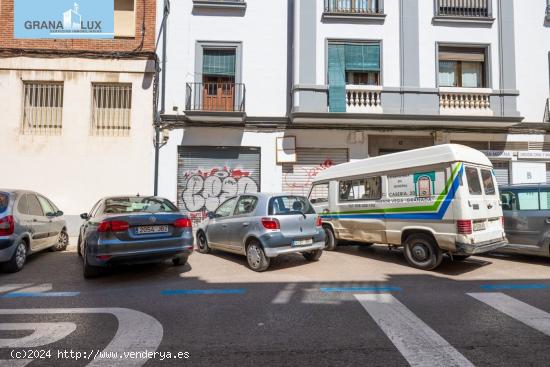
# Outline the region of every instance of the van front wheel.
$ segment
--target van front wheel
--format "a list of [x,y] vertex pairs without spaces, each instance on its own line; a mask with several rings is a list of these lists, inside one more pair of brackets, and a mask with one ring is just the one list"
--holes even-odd
[[433,238],[427,235],[419,233],[410,235],[406,240],[404,246],[404,254],[407,261],[413,267],[424,270],[431,270],[439,266],[442,260],[443,254],[435,242]]

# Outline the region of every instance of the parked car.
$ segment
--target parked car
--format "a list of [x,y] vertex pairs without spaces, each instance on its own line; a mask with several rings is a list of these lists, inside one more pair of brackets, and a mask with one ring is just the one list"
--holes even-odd
[[78,254],[83,257],[83,269],[85,279],[100,275],[102,269],[120,264],[130,264],[156,262],[161,262],[170,258],[174,265],[182,265],[186,263],[189,256],[193,250],[192,222],[186,215],[182,214],[174,204],[165,198],[149,196],[145,197],[135,196],[118,196],[104,198],[98,201],[88,213],[81,214],[81,218],[85,221],[81,227],[77,246]]
[[245,194],[229,198],[224,202],[213,212],[208,213],[208,218],[201,223],[197,231],[197,240],[198,250],[202,253],[207,253],[214,249],[246,255],[249,267],[253,270],[260,272],[266,270],[270,264],[270,259],[284,254],[295,253],[301,253],[307,260],[316,261],[321,257],[325,242],[325,235],[321,225],[321,220],[306,197],[283,194],[273,194],[259,193],[257,194]]
[[315,177],[309,197],[315,208],[321,214],[327,235],[327,249],[334,249],[339,239],[362,242],[367,244],[380,243],[403,248],[405,257],[410,266],[430,271],[440,265],[443,254],[449,253],[454,260],[463,260],[473,254],[478,254],[498,249],[507,243],[502,223],[502,209],[491,162],[483,153],[465,146],[453,144],[444,144],[355,161],[334,166],[320,173]]
[[16,272],[22,269],[26,261],[28,255],[46,249],[61,251],[66,249],[69,239],[63,214],[49,199],[42,195],[31,191],[19,190],[0,190],[0,263],[7,272]]
[[502,206],[504,217],[504,227],[510,244],[498,251],[502,252],[546,256],[550,256],[550,185],[542,184],[540,185],[518,184],[516,185],[500,186]]

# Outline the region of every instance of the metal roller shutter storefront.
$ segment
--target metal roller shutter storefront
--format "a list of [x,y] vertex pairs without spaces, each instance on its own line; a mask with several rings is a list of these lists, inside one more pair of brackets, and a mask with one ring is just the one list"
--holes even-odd
[[178,173],[177,177],[178,205],[181,210],[188,213],[196,224],[206,217],[207,212],[215,210],[226,198],[237,194],[260,191],[261,148],[257,147],[225,147],[203,146],[179,146],[178,151]]
[[500,185],[505,185],[509,184],[509,179],[510,175],[509,168],[510,164],[506,161],[492,161],[493,167],[497,182]]
[[332,166],[343,163],[348,162],[348,149],[344,148],[336,148],[332,149],[324,148],[296,148],[297,162],[293,163],[283,164],[283,180],[282,185],[284,193],[307,196],[311,187],[311,183],[318,173]]

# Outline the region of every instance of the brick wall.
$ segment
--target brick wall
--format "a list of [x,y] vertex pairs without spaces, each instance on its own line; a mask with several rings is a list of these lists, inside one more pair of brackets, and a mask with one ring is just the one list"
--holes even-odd
[[156,39],[155,35],[156,31],[155,27],[156,17],[156,0],[136,0],[135,7],[135,37],[131,38],[118,38],[110,40],[74,39],[13,39],[13,19],[14,0],[0,0],[0,48],[33,49],[68,50],[77,51],[131,51],[135,49],[140,45],[142,37],[141,33],[143,14],[145,9],[145,32],[143,44],[141,51],[150,52],[154,52]]

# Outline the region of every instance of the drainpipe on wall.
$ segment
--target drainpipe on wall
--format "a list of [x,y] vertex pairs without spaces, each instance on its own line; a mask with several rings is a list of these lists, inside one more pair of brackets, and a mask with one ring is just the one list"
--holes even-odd
[[163,141],[161,141],[161,132],[162,124],[161,117],[165,112],[166,74],[166,65],[167,43],[167,33],[166,33],[168,17],[170,12],[170,4],[169,0],[164,0],[163,18],[160,30],[162,34],[162,66],[160,71],[162,72],[161,81],[161,107],[156,117],[154,125],[155,127],[155,138],[154,142],[155,154],[154,181],[154,196],[158,195],[159,162],[160,149],[167,143],[167,136],[163,137]]

